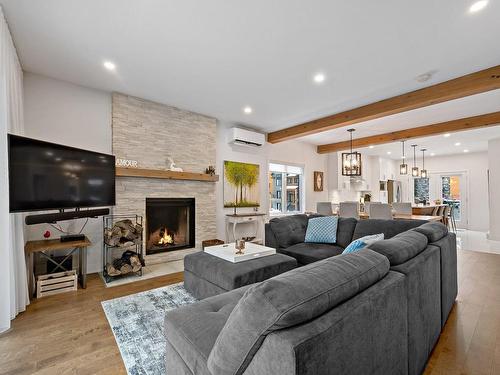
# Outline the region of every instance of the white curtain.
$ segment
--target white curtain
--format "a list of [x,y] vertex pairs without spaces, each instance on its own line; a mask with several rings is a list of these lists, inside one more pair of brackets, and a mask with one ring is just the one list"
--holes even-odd
[[23,134],[23,73],[9,29],[0,5],[0,216],[0,260],[9,266],[0,273],[0,333],[10,328],[10,321],[20,312],[24,311],[29,301],[26,272],[26,265],[24,253],[24,230],[22,214],[9,214],[8,185],[7,133]]

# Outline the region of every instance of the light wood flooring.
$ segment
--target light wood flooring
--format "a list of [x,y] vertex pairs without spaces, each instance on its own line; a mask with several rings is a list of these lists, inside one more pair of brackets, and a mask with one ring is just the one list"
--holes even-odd
[[[182,274],[178,273],[112,288],[105,288],[97,275],[90,275],[87,289],[71,294],[62,294],[34,301],[25,313],[20,314],[13,322],[12,330],[0,337],[0,374],[126,374],[123,363],[112,333],[100,303],[105,300],[182,281]],[[500,255],[459,250],[459,297],[425,371],[426,375],[462,374],[479,375],[500,374]]]

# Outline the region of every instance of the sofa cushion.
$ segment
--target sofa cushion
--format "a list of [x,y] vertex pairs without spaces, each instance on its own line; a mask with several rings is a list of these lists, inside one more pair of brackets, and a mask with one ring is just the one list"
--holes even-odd
[[439,222],[428,222],[418,227],[413,229],[414,230],[427,236],[429,243],[438,241],[444,237],[448,234],[448,229],[443,223]]
[[305,238],[304,242],[309,243],[323,243],[332,244],[336,243],[337,228],[338,222],[338,217],[334,216],[325,216],[323,217],[312,218],[308,220]]
[[385,239],[389,239],[400,233],[401,233],[419,226],[427,222],[422,220],[394,220],[372,219],[368,219],[366,220],[359,220],[354,231],[353,235],[352,240],[355,240],[365,236],[370,235],[381,233],[384,233]]
[[363,250],[357,253],[329,258],[291,271],[258,284],[248,289],[230,315],[213,348],[208,360],[208,368],[213,374],[224,375],[242,374],[267,335],[274,331],[294,326],[311,320],[321,315],[366,289],[384,277],[389,272],[389,263],[386,257],[369,250]]
[[427,247],[428,241],[426,236],[420,233],[413,231],[406,231],[395,236],[390,239],[376,242],[370,245],[369,248],[385,256],[389,259],[391,266],[395,266],[401,264],[414,257],[421,252]]
[[295,258],[300,265],[308,264],[331,257],[342,253],[343,248],[337,245],[326,244],[310,243],[300,243],[289,247],[285,249],[280,249],[279,252],[281,253]]
[[355,240],[345,248],[342,254],[346,254],[358,251],[368,246],[377,241],[383,240],[384,238],[384,234],[382,233],[378,234],[366,236],[359,239]]
[[229,315],[245,292],[251,286],[246,286],[217,296],[211,297],[199,302],[166,312],[165,319],[165,338],[180,356],[192,373],[197,374],[209,373],[206,364],[208,357],[213,346]]
[[354,231],[356,227],[358,220],[354,218],[345,218],[341,217],[338,219],[337,234],[337,239],[336,244],[344,248],[348,246],[352,241]]
[[278,242],[279,247],[285,248],[298,243],[304,242],[308,220],[307,215],[301,214],[297,215],[294,215],[270,219],[269,224]]

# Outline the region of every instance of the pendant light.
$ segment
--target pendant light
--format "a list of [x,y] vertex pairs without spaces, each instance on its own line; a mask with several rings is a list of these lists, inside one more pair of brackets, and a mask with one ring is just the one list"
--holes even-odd
[[342,175],[347,176],[361,176],[361,154],[358,152],[353,152],[353,133],[356,129],[350,129],[346,130],[350,133],[350,153],[342,153]]
[[425,151],[428,151],[425,149],[421,149],[422,153],[422,169],[420,173],[420,177],[423,178],[427,178],[427,170],[425,168]]
[[410,146],[413,147],[413,155],[414,153],[413,160],[412,177],[418,177],[419,175],[419,169],[416,164],[416,147],[419,145],[414,145]]
[[406,164],[405,147],[405,141],[401,141],[402,143],[402,164],[400,164],[400,173],[401,175],[405,175],[408,174],[408,165]]

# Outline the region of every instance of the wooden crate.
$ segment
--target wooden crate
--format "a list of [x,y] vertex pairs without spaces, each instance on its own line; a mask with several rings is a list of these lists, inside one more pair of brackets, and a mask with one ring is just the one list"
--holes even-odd
[[205,248],[212,246],[224,244],[224,241],[217,239],[209,239],[211,240],[206,240],[202,241],[202,249],[205,250]]
[[61,293],[77,290],[78,277],[75,270],[70,270],[72,271],[68,271],[37,276],[37,280],[36,293],[38,298]]

